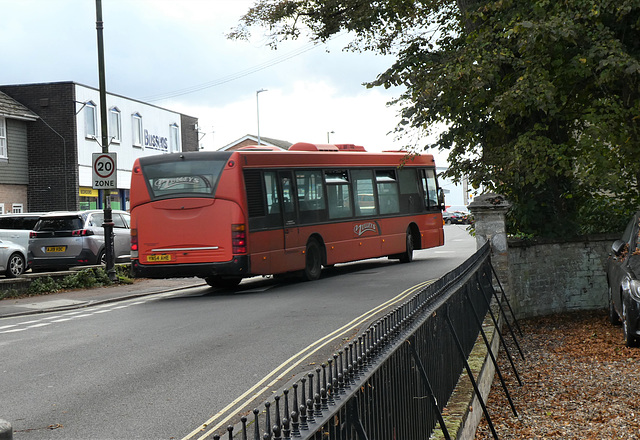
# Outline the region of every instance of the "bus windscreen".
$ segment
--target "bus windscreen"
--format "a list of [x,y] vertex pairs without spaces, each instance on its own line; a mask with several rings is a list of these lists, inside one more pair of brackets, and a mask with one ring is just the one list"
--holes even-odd
[[151,195],[153,199],[180,197],[214,197],[215,189],[226,160],[189,160],[187,161],[156,163],[143,165],[142,169]]

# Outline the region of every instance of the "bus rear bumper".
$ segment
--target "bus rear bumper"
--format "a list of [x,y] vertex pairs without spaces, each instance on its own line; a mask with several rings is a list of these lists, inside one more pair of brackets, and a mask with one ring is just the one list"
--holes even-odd
[[248,256],[235,256],[232,260],[227,262],[205,263],[175,264],[142,264],[136,259],[132,259],[131,266],[135,278],[151,278],[155,279],[189,277],[199,277],[203,278],[217,275],[238,276],[245,277],[249,275],[249,260]]

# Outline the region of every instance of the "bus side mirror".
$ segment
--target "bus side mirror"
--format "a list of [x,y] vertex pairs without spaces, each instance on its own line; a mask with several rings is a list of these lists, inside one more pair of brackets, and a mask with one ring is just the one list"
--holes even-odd
[[438,202],[440,206],[440,208],[444,210],[445,208],[445,199],[444,190],[441,188],[439,188],[438,193]]

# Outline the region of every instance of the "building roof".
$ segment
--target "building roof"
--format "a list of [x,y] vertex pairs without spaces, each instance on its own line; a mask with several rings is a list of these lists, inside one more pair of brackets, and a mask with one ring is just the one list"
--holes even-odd
[[37,120],[38,116],[23,105],[16,101],[12,98],[4,93],[0,92],[0,116],[9,118],[33,121]]
[[[260,145],[274,146],[287,150],[292,144],[291,142],[260,136]],[[233,149],[237,145],[247,141],[252,141],[258,144],[258,136],[250,134],[246,134],[246,135],[238,139],[219,149],[220,151],[224,151]]]

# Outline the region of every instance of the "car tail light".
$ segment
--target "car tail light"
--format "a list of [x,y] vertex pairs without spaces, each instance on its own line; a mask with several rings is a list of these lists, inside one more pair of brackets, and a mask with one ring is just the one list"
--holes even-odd
[[131,258],[138,258],[138,240],[137,229],[130,229],[130,240],[131,246],[130,250]]
[[232,224],[232,240],[233,254],[243,254],[247,252],[246,237],[246,229],[244,224]]
[[34,231],[30,231],[29,234],[29,238],[36,238],[38,235],[38,233]]
[[86,229],[82,229],[80,230],[76,230],[72,231],[72,236],[89,236],[94,235],[94,232],[91,230]]

